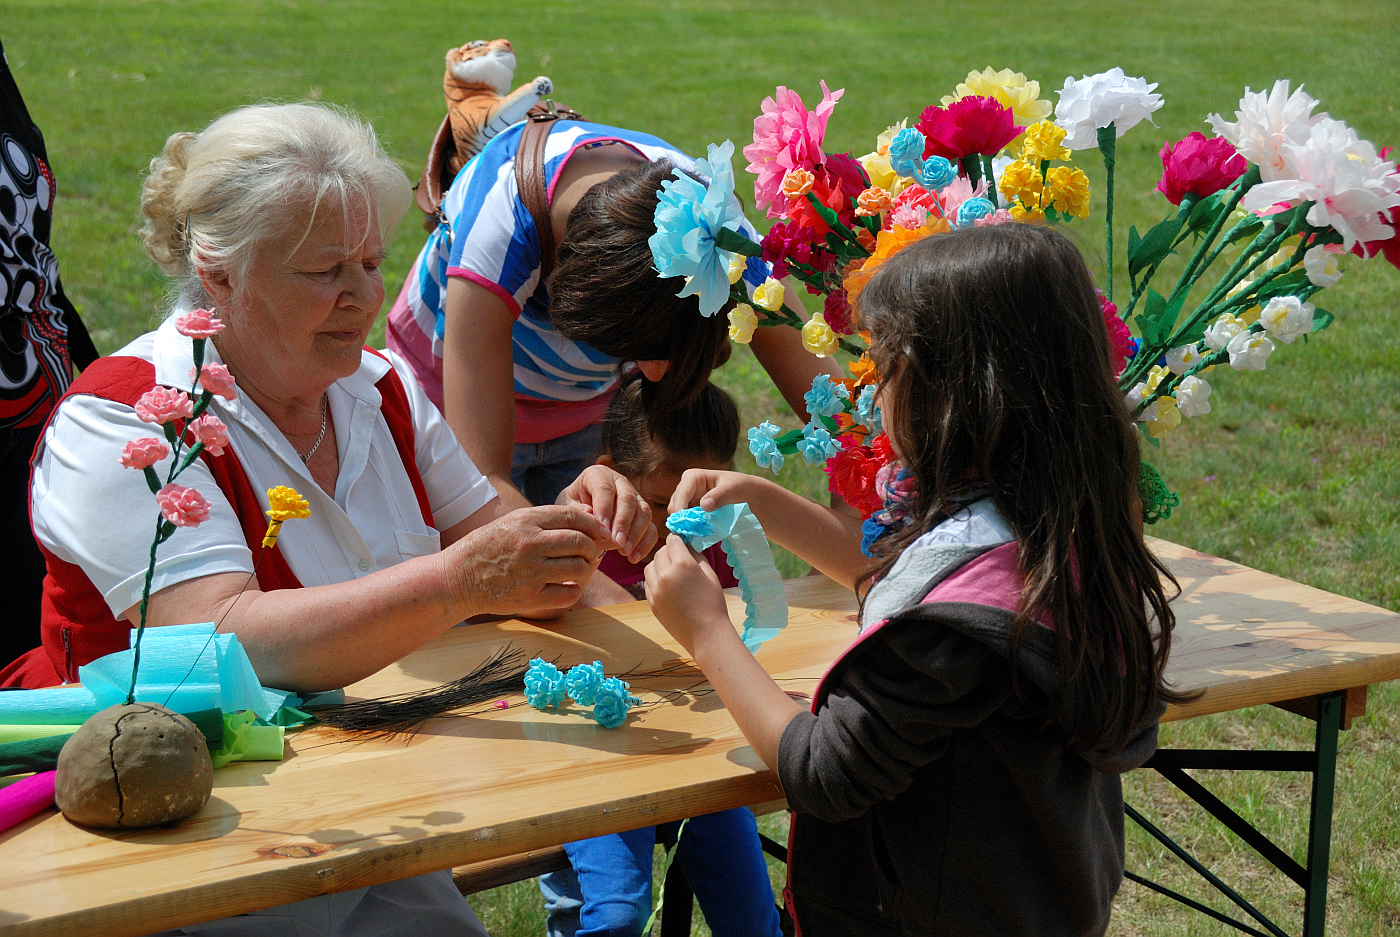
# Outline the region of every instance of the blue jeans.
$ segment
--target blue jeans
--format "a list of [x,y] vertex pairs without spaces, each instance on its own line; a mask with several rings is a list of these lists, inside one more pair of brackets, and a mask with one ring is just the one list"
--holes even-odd
[[583,470],[595,462],[601,450],[601,422],[567,435],[538,443],[514,443],[511,471],[511,481],[533,505],[550,505],[555,503],[560,492],[575,480]]
[[[658,831],[674,833],[679,822],[565,844],[573,868],[540,877],[540,886],[548,910],[547,935],[554,937],[637,937],[650,914],[652,903],[652,859]],[[689,819],[680,838],[673,860],[680,863],[714,937],[781,937],[779,920],[753,814],[744,807]]]

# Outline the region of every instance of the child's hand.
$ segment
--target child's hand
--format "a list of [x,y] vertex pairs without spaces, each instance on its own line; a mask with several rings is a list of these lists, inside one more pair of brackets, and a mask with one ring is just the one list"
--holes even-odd
[[737,472],[693,468],[685,471],[668,504],[668,513],[698,506],[709,512],[726,504],[751,500],[744,493],[756,479],[752,476]]
[[690,549],[681,537],[671,534],[644,571],[646,596],[655,617],[693,658],[696,642],[717,629],[724,629],[737,638],[717,576],[701,556]]

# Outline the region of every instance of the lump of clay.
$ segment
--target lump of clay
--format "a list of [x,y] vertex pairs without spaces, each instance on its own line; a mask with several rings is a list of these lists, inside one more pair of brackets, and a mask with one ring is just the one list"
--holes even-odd
[[204,737],[190,720],[158,704],[139,703],[109,707],[88,719],[64,745],[58,760],[54,794],[58,807],[69,820],[85,826],[114,829],[150,827],[177,821],[196,813],[208,800],[212,790],[212,763]]

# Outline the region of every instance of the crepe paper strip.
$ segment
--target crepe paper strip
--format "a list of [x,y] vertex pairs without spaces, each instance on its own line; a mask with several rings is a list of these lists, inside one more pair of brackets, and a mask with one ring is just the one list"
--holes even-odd
[[0,746],[9,744],[62,735],[69,735],[78,730],[78,724],[62,725],[12,725],[0,724]]
[[282,761],[284,756],[284,727],[276,725],[258,725],[256,714],[250,711],[236,714],[224,714],[221,719],[223,726],[223,741],[217,748],[210,751],[214,769],[220,768],[233,761]]
[[568,696],[581,706],[594,706],[598,692],[606,679],[601,661],[595,661],[591,664],[579,664],[570,669],[565,678]]
[[[722,506],[711,513],[697,507],[672,513],[667,521],[667,527],[684,538],[691,548],[700,552],[720,542],[738,580],[747,611],[740,638],[753,653],[787,625],[788,609],[783,585],[762,527],[745,502]],[[708,533],[686,533],[706,526],[710,527]]]
[[13,775],[49,771],[56,768],[58,756],[64,743],[71,737],[70,733],[41,738],[37,738],[0,744],[0,777],[7,777]]
[[526,701],[535,709],[557,708],[564,703],[567,691],[564,674],[553,664],[537,657],[531,660],[523,681]]
[[612,729],[625,723],[629,709],[641,703],[639,699],[629,694],[630,684],[616,677],[610,677],[603,680],[596,691],[592,714],[595,721],[604,728]]
[[0,725],[79,725],[100,709],[92,694],[81,686],[0,692]]
[[[181,713],[217,708],[226,714],[251,709],[266,720],[295,697],[293,693],[263,688],[236,635],[215,633],[214,622],[149,628],[142,639],[141,660],[135,691],[137,701],[158,703]],[[111,653],[79,668],[80,680],[102,708],[124,702],[131,684],[133,650]]]
[[[262,726],[270,725],[286,729],[297,728],[317,722],[317,717],[313,714],[291,705],[284,705],[269,719],[257,718],[256,724]],[[343,702],[343,691],[335,691],[340,693]],[[289,699],[297,699],[293,694]],[[323,694],[328,697],[333,694]]]
[[47,771],[18,781],[0,791],[0,831],[7,830],[41,812],[54,804],[55,771]]

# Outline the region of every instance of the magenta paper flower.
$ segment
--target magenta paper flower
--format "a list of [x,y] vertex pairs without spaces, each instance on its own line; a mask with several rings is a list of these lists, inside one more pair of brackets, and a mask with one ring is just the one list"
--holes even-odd
[[140,397],[134,407],[139,418],[144,422],[162,424],[173,420],[190,418],[193,414],[193,400],[184,391],[157,385]]
[[1160,153],[1164,170],[1157,187],[1172,204],[1179,205],[1187,193],[1195,194],[1199,198],[1205,198],[1227,187],[1245,173],[1249,164],[1226,139],[1219,137],[1209,139],[1199,132],[1192,132],[1176,144],[1164,143]]
[[189,429],[193,434],[198,442],[203,444],[210,454],[217,457],[222,455],[228,443],[227,426],[217,417],[211,414],[205,414],[190,424]]
[[175,321],[175,327],[181,334],[194,339],[205,339],[210,338],[222,331],[224,327],[222,322],[208,310],[202,309],[197,309],[177,317]]
[[762,240],[762,259],[773,265],[772,276],[778,279],[786,277],[789,271],[788,261],[793,260],[805,264],[810,263],[812,256],[812,244],[819,239],[817,234],[813,229],[799,225],[795,222],[787,223],[779,222],[772,227]]
[[155,494],[161,512],[166,520],[178,527],[195,527],[208,519],[210,504],[196,489],[181,486],[171,481],[163,487]]
[[235,381],[226,366],[216,363],[211,363],[204,366],[197,372],[191,367],[190,376],[191,381],[198,379],[203,389],[230,401],[236,398]]
[[995,155],[1025,130],[1024,126],[1015,126],[1012,109],[990,97],[970,96],[953,102],[946,107],[931,106],[925,110],[916,126],[925,136],[924,158],[941,156],[955,163],[970,154]]
[[1096,291],[1100,302],[1102,315],[1108,335],[1111,364],[1115,377],[1125,369],[1128,360],[1136,353],[1136,344],[1126,323],[1119,317],[1117,305],[1108,300],[1103,291]]
[[852,335],[855,330],[851,314],[851,307],[844,289],[836,289],[825,297],[823,313],[829,327],[839,335]]
[[153,466],[165,458],[170,454],[170,450],[163,440],[152,437],[148,437],[128,442],[124,445],[120,459],[120,464],[125,467],[140,470]]
[[743,149],[743,154],[750,162],[746,169],[758,176],[754,187],[756,204],[767,211],[768,217],[779,218],[788,203],[786,198],[780,198],[783,179],[789,171],[796,169],[811,170],[823,161],[821,146],[829,117],[844,89],[832,93],[822,80],[822,101],[812,113],[807,110],[799,94],[782,86],[778,87],[774,96],[765,98],[761,106],[762,114],[754,120],[754,142]]

